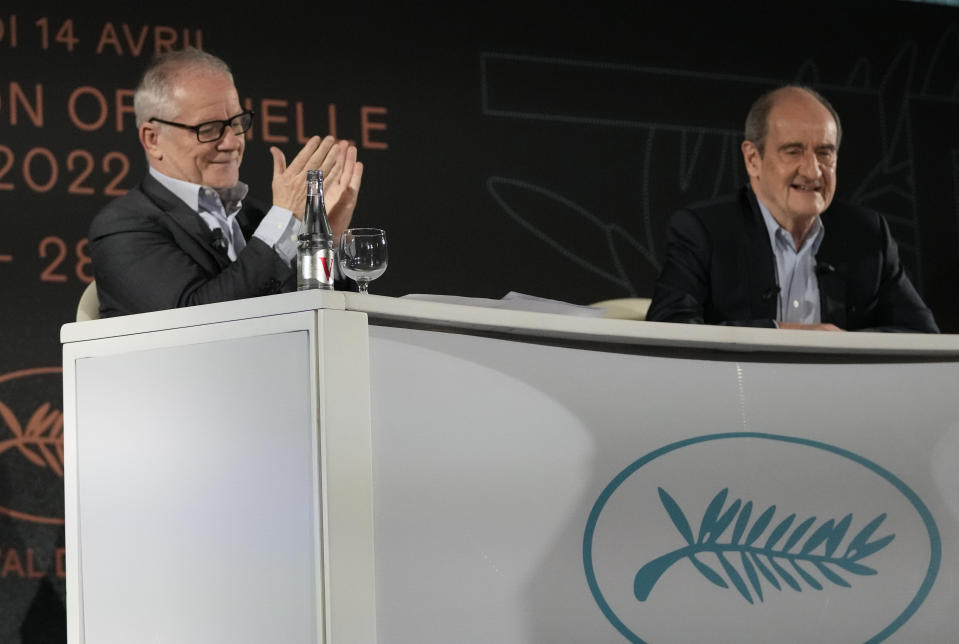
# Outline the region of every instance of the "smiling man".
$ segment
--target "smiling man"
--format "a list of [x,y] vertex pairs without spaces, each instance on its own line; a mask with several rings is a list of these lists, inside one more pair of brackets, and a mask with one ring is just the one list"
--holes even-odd
[[841,132],[840,117],[826,99],[807,87],[787,86],[762,95],[752,106],[747,117],[742,152],[750,183],[735,196],[677,211],[670,221],[665,258],[646,319],[659,321],[820,330],[853,330],[938,332],[931,312],[923,303],[899,261],[897,248],[884,217],[865,208],[833,202]]
[[265,206],[247,196],[247,186],[238,179],[245,146],[244,134],[251,126],[255,115],[242,107],[229,67],[219,58],[193,48],[163,54],[150,64],[134,94],[134,105],[139,138],[150,167],[146,178],[128,193],[107,205],[90,224],[89,240],[102,318],[270,294],[295,289],[296,234],[305,208],[306,170],[320,168],[324,173],[327,210],[336,235],[347,227],[355,207],[362,176],[362,164],[356,161],[356,147],[330,137],[312,137],[289,164],[278,148],[269,149],[273,157],[272,206]]

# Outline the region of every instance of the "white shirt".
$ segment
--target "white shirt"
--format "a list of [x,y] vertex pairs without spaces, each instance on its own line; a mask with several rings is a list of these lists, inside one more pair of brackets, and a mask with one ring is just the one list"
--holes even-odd
[[777,320],[781,322],[795,322],[817,324],[821,322],[821,305],[815,257],[826,231],[820,217],[816,217],[800,248],[796,250],[792,235],[777,222],[763,203],[756,197],[764,219],[775,259],[777,283],[780,289],[778,301]]
[[[201,217],[211,231],[220,230],[230,259],[234,261],[247,245],[236,219],[248,190],[247,185],[241,182],[229,189],[218,191],[208,187],[169,177],[150,166],[149,173]],[[273,205],[254,232],[254,236],[273,248],[286,263],[290,263],[296,256],[296,238],[302,223],[287,209]],[[224,197],[228,203],[223,203]]]

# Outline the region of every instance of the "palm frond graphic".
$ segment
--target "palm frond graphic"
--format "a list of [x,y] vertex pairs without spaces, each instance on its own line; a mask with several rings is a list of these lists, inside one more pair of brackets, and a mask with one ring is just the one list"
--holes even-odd
[[39,467],[50,467],[57,476],[63,476],[64,450],[63,439],[63,416],[61,411],[55,409],[48,403],[44,403],[33,412],[25,427],[21,426],[13,411],[0,401],[0,418],[8,427],[13,437],[6,440],[0,440],[0,454],[14,447],[33,464]]
[[[710,582],[722,588],[734,587],[750,605],[754,603],[753,592],[760,602],[764,601],[762,578],[778,591],[785,585],[798,592],[802,592],[803,584],[815,590],[823,590],[823,584],[813,573],[818,572],[822,580],[842,587],[852,587],[840,573],[863,576],[877,574],[877,570],[859,562],[888,545],[896,535],[891,534],[869,541],[886,517],[885,512],[874,518],[850,539],[842,555],[836,554],[852,523],[851,513],[838,520],[828,519],[812,530],[817,518],[812,516],[793,527],[797,514],[791,514],[777,523],[762,543],[759,539],[773,523],[776,506],[771,506],[761,513],[747,531],[754,504],[737,499],[725,508],[729,488],[722,489],[708,504],[695,537],[689,522],[677,502],[661,486],[658,491],[663,506],[687,545],[650,561],[637,572],[634,582],[634,594],[639,601],[645,601],[660,578],[673,564],[686,558]],[[704,555],[715,557],[723,573],[703,561]],[[731,527],[728,541],[719,541]]]

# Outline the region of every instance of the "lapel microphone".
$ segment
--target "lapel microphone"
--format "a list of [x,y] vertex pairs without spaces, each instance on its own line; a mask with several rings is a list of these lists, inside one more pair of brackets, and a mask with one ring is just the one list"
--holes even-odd
[[834,273],[836,272],[836,268],[832,265],[828,263],[824,262],[817,262],[815,267],[815,271],[816,275],[824,275]]
[[219,227],[211,230],[209,236],[209,240],[213,247],[219,250],[226,251],[228,246],[225,238],[221,229]]

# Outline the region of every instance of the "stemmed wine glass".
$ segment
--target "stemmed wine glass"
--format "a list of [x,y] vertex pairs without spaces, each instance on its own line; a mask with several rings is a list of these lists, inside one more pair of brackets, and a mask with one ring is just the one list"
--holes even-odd
[[338,257],[340,268],[346,276],[355,281],[361,294],[367,294],[369,282],[379,277],[385,272],[388,262],[388,250],[384,230],[375,228],[352,228],[344,231],[340,237]]

